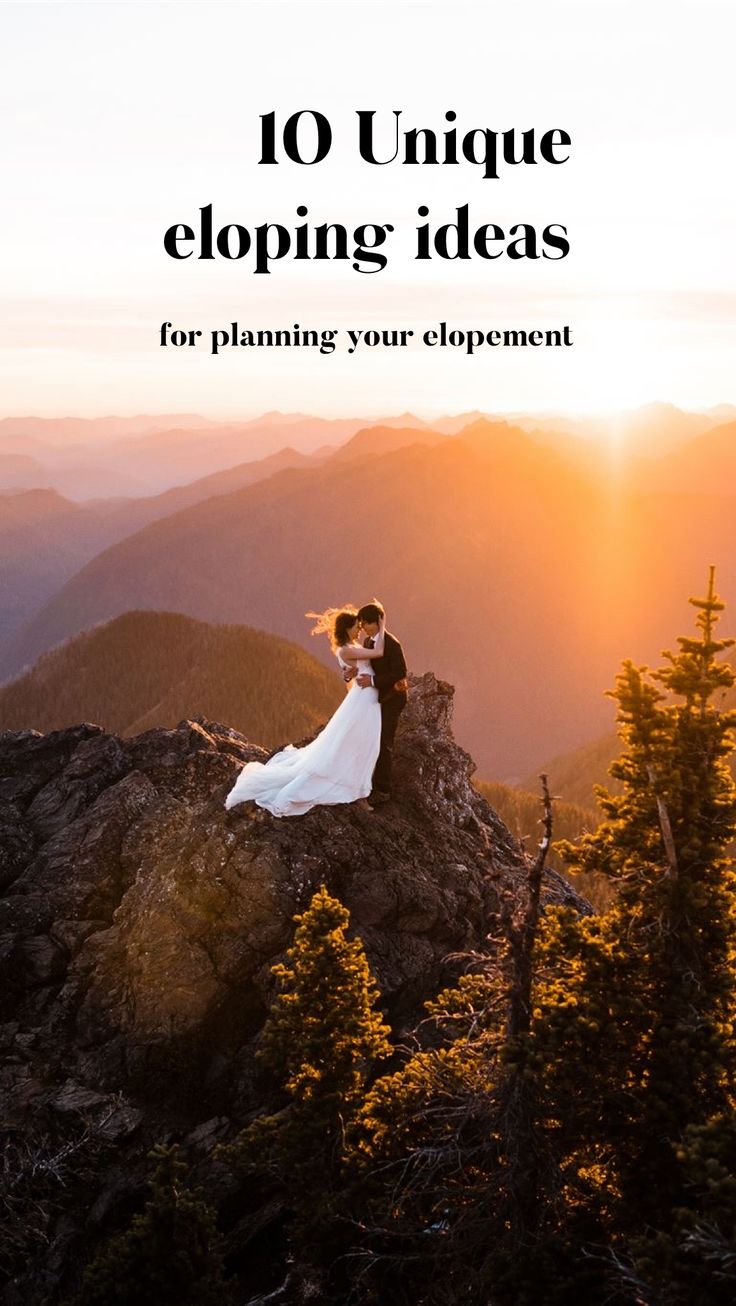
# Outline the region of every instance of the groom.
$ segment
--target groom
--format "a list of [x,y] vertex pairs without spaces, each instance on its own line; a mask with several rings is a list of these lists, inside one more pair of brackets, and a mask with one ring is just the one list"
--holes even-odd
[[[384,632],[384,655],[372,661],[372,674],[363,674],[357,677],[358,686],[365,687],[373,685],[377,688],[382,720],[380,749],[372,779],[372,790],[368,800],[371,807],[377,807],[389,801],[391,796],[391,781],[394,739],[400,715],[407,702],[407,669],[401,644],[392,634]],[[361,607],[356,615],[366,636],[365,647],[373,648],[380,621],[384,614],[382,606],[375,601]]]

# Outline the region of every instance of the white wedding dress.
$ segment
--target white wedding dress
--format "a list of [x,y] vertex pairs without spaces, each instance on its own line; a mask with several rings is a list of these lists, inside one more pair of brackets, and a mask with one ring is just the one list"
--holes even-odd
[[[342,702],[325,726],[312,742],[300,748],[290,744],[265,762],[249,762],[244,765],[225,801],[227,810],[244,801],[251,800],[277,817],[302,815],[314,806],[349,803],[370,795],[372,776],[380,748],[381,714],[377,688],[370,686],[361,689],[353,679]],[[356,662],[358,673],[372,671],[371,661],[367,659]],[[349,665],[337,651],[336,655],[343,670]]]

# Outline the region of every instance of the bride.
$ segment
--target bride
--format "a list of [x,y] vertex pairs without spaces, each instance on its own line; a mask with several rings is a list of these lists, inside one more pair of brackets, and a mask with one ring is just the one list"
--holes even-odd
[[[350,803],[370,795],[373,772],[380,749],[381,715],[377,689],[372,686],[360,687],[355,678],[351,681],[345,698],[316,738],[304,747],[287,746],[265,762],[249,762],[244,765],[225,801],[226,809],[251,799],[277,817],[302,815],[314,806]],[[361,627],[354,609],[344,608],[306,614],[318,620],[311,633],[327,633],[342,670],[356,667],[358,674],[370,671],[372,661],[384,655],[385,616],[381,619],[373,648],[365,648],[360,641]]]

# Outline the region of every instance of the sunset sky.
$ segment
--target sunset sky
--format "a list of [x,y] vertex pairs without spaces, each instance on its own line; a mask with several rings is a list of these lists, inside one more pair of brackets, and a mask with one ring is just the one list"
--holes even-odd
[[[0,6],[3,200],[0,221],[0,416],[193,411],[225,419],[275,408],[329,414],[519,409],[602,410],[660,399],[695,409],[733,400],[733,324],[736,307],[733,68],[736,10],[731,0],[604,0],[459,3],[208,3],[6,3]],[[253,275],[253,259],[175,262],[163,251],[163,232],[175,222],[197,225],[200,206],[212,204],[219,225],[297,224],[296,206],[306,204],[312,222],[393,223],[385,270],[358,275],[349,263],[281,260],[269,276]],[[572,327],[573,349],[483,349],[473,356],[414,345],[410,350],[229,350],[212,358],[206,338],[196,350],[159,347],[160,322],[208,332],[236,320],[242,328],[414,328],[416,337],[442,320],[461,329]],[[566,165],[506,168],[496,181],[469,163],[442,167],[370,166],[358,157],[356,109],[374,109],[387,130],[392,109],[402,109],[402,127],[448,128],[444,113],[454,109],[459,129],[565,129],[573,139]],[[426,203],[436,224],[453,220],[458,205],[470,204],[471,223],[566,225],[572,249],[563,261],[414,261],[416,209]],[[321,165],[259,167],[259,115],[275,110],[279,121],[307,107],[324,112],[334,128],[333,150]]]

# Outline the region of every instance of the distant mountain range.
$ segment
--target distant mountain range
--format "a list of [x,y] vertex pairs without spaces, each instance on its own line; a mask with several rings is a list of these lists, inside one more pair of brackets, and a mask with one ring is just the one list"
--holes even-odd
[[525,429],[545,434],[547,438],[560,437],[565,441],[587,444],[589,451],[604,450],[611,444],[628,457],[639,458],[654,458],[663,456],[703,434],[713,427],[736,416],[727,405],[704,412],[687,412],[665,403],[651,403],[636,409],[604,416],[572,418],[564,415],[520,415],[516,420]]
[[353,461],[358,458],[380,456],[415,444],[434,445],[443,442],[448,437],[438,430],[425,427],[376,425],[362,428],[344,444],[336,450],[332,456],[332,461],[337,462]]
[[[268,458],[288,448],[305,455],[333,453],[362,430],[412,429],[425,433],[427,442],[442,435],[455,436],[475,421],[508,421],[564,455],[578,467],[608,476],[613,452],[619,463],[636,465],[672,453],[720,424],[734,422],[736,410],[727,404],[703,413],[687,413],[666,404],[652,404],[610,417],[572,418],[564,415],[524,414],[506,418],[478,411],[443,416],[430,423],[410,412],[368,421],[365,417],[326,419],[298,413],[271,412],[246,421],[213,421],[192,414],[142,415],[132,418],[7,418],[0,421],[0,488],[53,488],[74,500],[156,495],[226,469]],[[376,453],[390,449],[389,436],[377,440]],[[686,488],[708,489],[698,478]]]
[[196,414],[143,414],[130,417],[110,416],[96,418],[19,416],[0,418],[0,446],[15,439],[42,442],[48,445],[67,445],[86,440],[106,440],[147,434],[176,427],[180,429],[197,428],[219,424]]
[[564,751],[604,727],[611,714],[602,695],[624,654],[651,656],[668,632],[679,627],[687,593],[701,585],[710,556],[728,560],[718,585],[736,596],[733,514],[725,501],[647,497],[619,503],[552,452],[504,423],[478,422],[457,438],[348,462],[329,460],[315,469],[289,469],[234,493],[209,499],[150,525],[96,556],[4,647],[5,674],[15,671],[61,640],[131,608],[178,610],[209,621],[243,621],[310,646],[304,611],[379,593],[417,671],[431,667],[458,687],[456,727],[484,774],[508,779],[525,774],[546,739],[551,753]]
[[0,454],[0,492],[6,491],[10,489],[24,489],[30,486],[38,487],[44,484],[46,477],[45,469],[39,461],[27,454],[7,452]]
[[52,489],[0,493],[0,639],[12,631],[52,595],[90,558],[107,545],[111,537],[108,529],[95,511],[67,500]]
[[733,496],[736,492],[736,421],[732,420],[712,428],[695,439],[672,450],[656,466],[656,478],[662,490],[674,493],[688,493],[696,489],[701,493]]
[[234,727],[254,742],[269,748],[305,737],[327,720],[346,692],[336,668],[330,670],[296,646],[276,637],[242,626],[215,626],[170,612],[130,612],[80,635],[43,656],[30,671],[0,689],[0,731],[33,728],[45,733],[84,721],[95,723],[116,734],[133,735],[156,726],[175,727],[181,720],[200,716]]
[[278,471],[291,467],[305,467],[317,464],[320,460],[317,455],[308,456],[288,447],[267,457],[216,472],[184,485],[174,487],[157,495],[108,501],[97,501],[93,504],[97,512],[105,515],[109,528],[109,542],[133,533],[148,524],[208,498],[229,493],[268,478]]
[[[496,415],[475,411],[444,416],[430,423],[410,412],[371,422],[361,418],[315,418],[303,413],[272,413],[242,422],[217,422],[191,414],[139,415],[135,418],[6,418],[0,421],[0,489],[50,487],[75,500],[156,495],[224,470],[262,460],[289,448],[306,456],[336,452],[367,426],[374,432],[372,453],[390,451],[390,427],[423,431],[428,440],[457,435],[475,421],[501,421]],[[606,476],[612,456],[629,467],[667,456],[715,427],[736,419],[736,410],[725,404],[704,413],[687,413],[667,404],[652,404],[607,418],[573,418],[552,414],[523,414],[507,419],[540,443],[547,444],[579,467]]]
[[[330,655],[308,638],[304,610],[379,594],[416,670],[432,668],[457,686],[456,730],[484,774],[516,781],[543,754],[562,755],[606,728],[612,712],[601,691],[612,683],[623,656],[649,661],[688,623],[687,595],[701,589],[710,560],[718,564],[718,586],[729,605],[736,602],[736,518],[731,500],[733,423],[727,411],[683,415],[662,405],[627,416],[624,428],[664,450],[667,422],[674,433],[660,458],[619,464],[608,455],[578,456],[582,437],[535,427],[532,414],[515,425],[470,413],[438,419],[432,427],[409,413],[372,427],[273,413],[249,423],[170,426],[123,441],[114,429],[103,438],[116,459],[125,444],[132,473],[138,474],[149,441],[149,472],[162,458],[205,461],[205,444],[231,457],[249,436],[278,446],[274,453],[232,464],[157,495],[66,504],[69,515],[59,547],[44,526],[34,545],[35,509],[8,546],[0,534],[0,555],[18,598],[5,609],[5,637],[0,640],[0,675],[14,675],[60,641],[131,609],[177,611],[205,621],[254,625],[297,642],[326,661]],[[298,431],[306,448],[279,445],[287,429]],[[12,497],[18,513],[24,496],[0,496],[0,521]]]
[[[80,500],[92,497],[125,494],[144,494],[147,490],[145,479],[134,474],[131,461],[115,457],[115,444],[139,437],[147,439],[156,433],[174,427],[182,431],[194,428],[205,432],[218,424],[198,416],[189,414],[159,414],[121,418],[116,416],[91,419],[69,417],[61,418],[20,417],[0,419],[0,490],[14,486],[25,488],[52,488],[73,499]],[[6,460],[18,455],[33,458],[33,466],[26,466],[24,475],[13,478]]]
[[[3,583],[0,595],[0,644],[96,553],[149,524],[203,500],[226,494],[268,478],[283,469],[317,467],[334,453],[325,451],[307,455],[287,447],[265,458],[240,464],[152,496],[91,499],[79,504],[50,489],[0,492],[0,579]],[[430,442],[444,438],[434,432],[405,428],[363,428],[333,455],[346,462],[365,456],[372,442],[393,449],[418,440]]]
[[[332,452],[361,429],[374,424],[364,418],[331,419],[273,412],[245,422],[214,422],[192,416],[86,419],[7,418],[0,422],[0,485],[55,488],[72,499],[152,495],[235,466],[268,458],[288,448],[307,454]],[[383,419],[383,425],[423,428],[427,424],[410,414]],[[25,481],[17,464],[8,465],[4,482],[2,458],[24,455],[34,461],[25,467]]]

